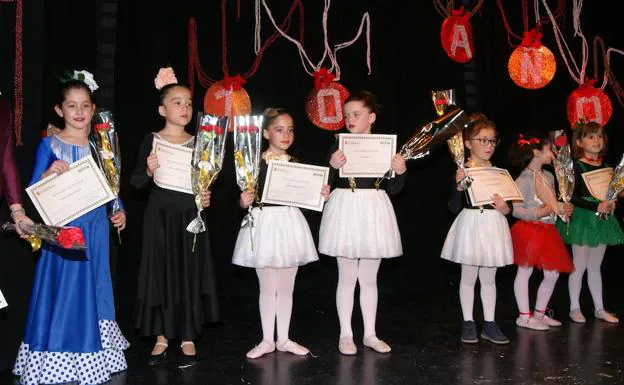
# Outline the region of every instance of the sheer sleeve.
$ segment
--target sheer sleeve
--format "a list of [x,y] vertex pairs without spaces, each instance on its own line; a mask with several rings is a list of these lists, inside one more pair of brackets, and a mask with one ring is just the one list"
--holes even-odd
[[515,181],[525,201],[519,202],[513,202],[513,211],[512,213],[515,218],[526,220],[537,220],[536,212],[536,208],[531,207],[527,207],[528,202],[531,200],[534,193],[531,177],[529,177],[526,173],[522,173]]
[[407,171],[401,175],[395,174],[395,177],[388,180],[386,187],[386,189],[387,193],[391,195],[395,195],[399,193],[403,188],[406,182],[407,176]]
[[147,173],[147,166],[146,164],[147,158],[152,150],[153,134],[149,133],[144,139],[140,146],[136,165],[134,170],[131,176],[130,181],[131,186],[137,189],[142,189],[146,187],[149,183],[151,179]]

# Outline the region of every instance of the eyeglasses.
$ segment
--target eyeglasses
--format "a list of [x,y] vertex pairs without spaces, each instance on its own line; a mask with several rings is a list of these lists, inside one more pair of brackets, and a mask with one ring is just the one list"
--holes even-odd
[[500,140],[498,139],[477,138],[476,138],[470,140],[475,141],[476,141],[482,146],[493,145],[491,146],[496,147],[500,142]]

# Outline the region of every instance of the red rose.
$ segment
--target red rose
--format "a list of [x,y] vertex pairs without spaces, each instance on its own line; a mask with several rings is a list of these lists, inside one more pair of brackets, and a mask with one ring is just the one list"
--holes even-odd
[[243,133],[247,132],[250,127],[244,125],[240,125],[241,126],[238,126],[237,130],[239,131],[237,132]]
[[254,126],[249,126],[248,131],[250,133],[255,133],[259,131],[258,127]]
[[222,135],[224,132],[223,128],[219,126],[215,126],[215,131],[216,135]]
[[97,132],[103,131],[107,131],[110,129],[110,125],[107,121],[106,123],[99,123],[94,126],[96,127],[94,127]]
[[564,146],[568,143],[566,135],[560,135],[557,139],[556,137],[555,143],[554,141],[555,146],[560,147]]
[[200,128],[201,131],[210,132],[212,132],[215,128],[215,126],[213,125],[201,125]]
[[85,247],[85,241],[83,233],[80,228],[73,227],[71,228],[65,228],[60,230],[57,236],[57,241],[60,246],[66,249],[72,248],[76,246]]

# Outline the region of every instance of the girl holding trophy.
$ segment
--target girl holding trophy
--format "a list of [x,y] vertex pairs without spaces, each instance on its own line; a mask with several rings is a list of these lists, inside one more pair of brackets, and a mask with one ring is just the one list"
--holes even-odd
[[[140,147],[137,164],[131,178],[131,185],[138,189],[151,187],[143,224],[143,243],[137,293],[137,307],[135,315],[135,326],[143,336],[156,336],[156,341],[148,361],[148,365],[157,365],[167,361],[168,340],[180,339],[182,354],[178,367],[183,368],[196,364],[196,349],[193,341],[198,338],[205,322],[215,322],[218,318],[216,287],[208,233],[204,231],[193,234],[185,229],[197,216],[198,209],[193,191],[177,191],[168,186],[163,187],[152,182],[160,166],[159,157],[153,149],[157,142],[174,149],[182,147],[191,150],[194,145],[194,137],[185,131],[185,127],[192,119],[192,99],[190,90],[185,86],[178,84],[171,68],[161,69],[155,81],[156,86],[160,91],[160,105],[157,112],[165,119],[165,125],[159,132],[147,134]],[[205,190],[201,202],[204,207],[209,205],[210,191]],[[191,173],[189,160],[189,179]]]
[[[282,109],[269,108],[265,110],[262,126],[262,135],[268,142],[268,147],[256,164],[252,160],[259,154],[260,142],[258,127],[253,124],[242,123],[246,117],[235,117],[239,120],[235,126],[235,156],[239,183],[243,191],[240,196],[240,207],[250,210],[238,235],[232,262],[236,265],[255,268],[259,283],[259,304],[263,336],[263,340],[246,354],[248,358],[254,359],[277,350],[298,355],[308,355],[308,349],[289,339],[289,330],[293,301],[293,293],[298,267],[318,260],[316,248],[307,222],[299,208],[295,207],[266,204],[259,204],[256,198],[262,196],[269,161],[297,162],[287,152],[294,140],[294,124],[291,116]],[[326,199],[329,193],[327,184],[320,193]],[[254,189],[255,183],[250,175],[256,175],[258,186]],[[277,344],[274,338],[277,323]]]

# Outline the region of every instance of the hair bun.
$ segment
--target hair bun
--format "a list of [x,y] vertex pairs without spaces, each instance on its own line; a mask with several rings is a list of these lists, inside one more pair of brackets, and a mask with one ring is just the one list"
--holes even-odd
[[469,116],[469,120],[470,122],[481,121],[485,121],[489,120],[485,114],[478,112],[476,113],[474,113]]

